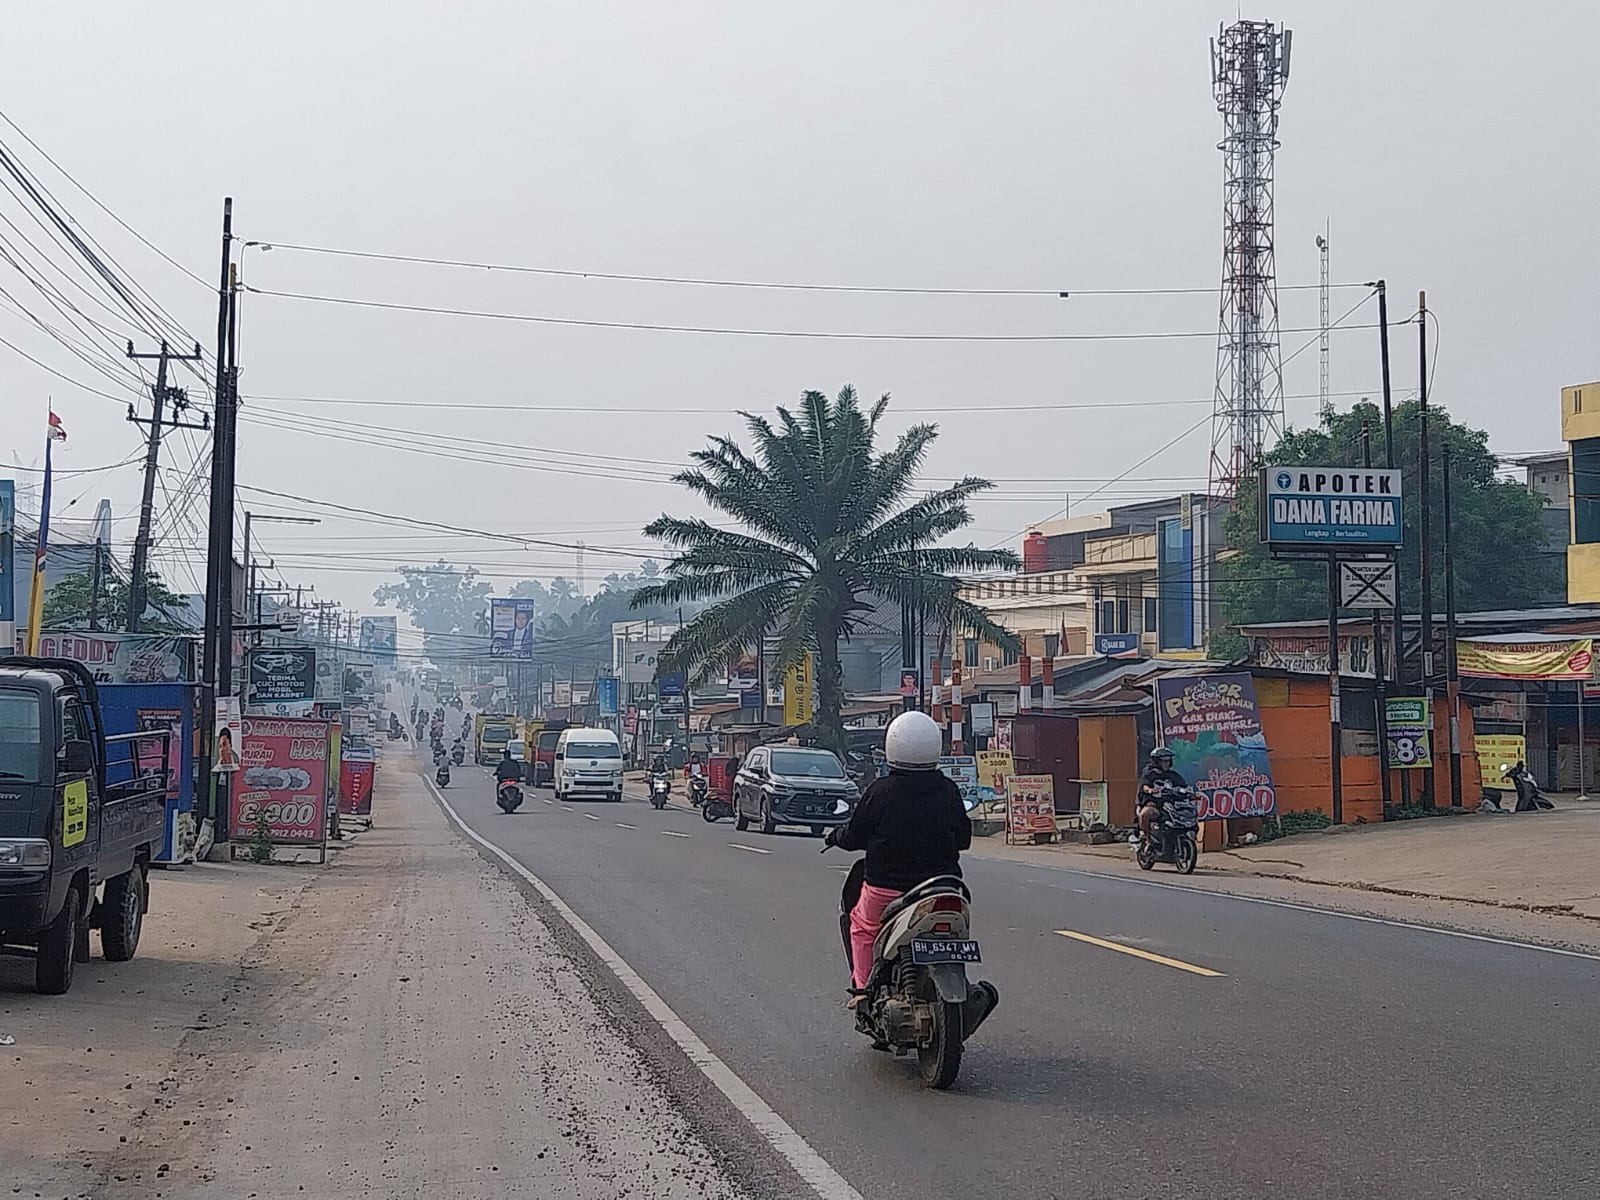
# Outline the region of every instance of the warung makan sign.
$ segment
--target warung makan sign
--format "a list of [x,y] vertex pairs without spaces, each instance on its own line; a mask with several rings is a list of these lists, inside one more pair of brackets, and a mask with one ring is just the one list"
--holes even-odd
[[1165,675],[1154,682],[1159,742],[1174,753],[1174,768],[1194,791],[1201,820],[1270,815],[1276,808],[1276,799],[1262,727],[1251,676],[1247,673],[1221,673],[1202,675]]
[[1401,476],[1399,470],[1329,467],[1269,467],[1261,469],[1259,497],[1261,541],[1280,547],[1331,547],[1352,545],[1376,548],[1398,546],[1402,543]]

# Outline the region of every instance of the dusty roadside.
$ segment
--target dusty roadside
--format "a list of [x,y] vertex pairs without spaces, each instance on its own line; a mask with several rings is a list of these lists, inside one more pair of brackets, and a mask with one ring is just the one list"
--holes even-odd
[[414,775],[388,772],[378,803],[382,821],[327,868],[207,867],[155,879],[155,903],[139,958],[119,968],[95,959],[68,998],[33,996],[28,963],[0,965],[0,1032],[17,1040],[0,1052],[7,1082],[0,1131],[0,1180],[18,1194],[102,1198],[477,1197],[735,1197],[750,1194],[718,1162],[619,1027],[605,997],[517,889],[454,836]]

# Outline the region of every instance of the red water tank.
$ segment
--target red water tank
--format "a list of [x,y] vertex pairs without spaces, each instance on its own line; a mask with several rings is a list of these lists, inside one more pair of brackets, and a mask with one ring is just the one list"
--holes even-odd
[[1027,534],[1022,544],[1022,568],[1024,573],[1038,573],[1048,570],[1048,540],[1044,534],[1036,530]]

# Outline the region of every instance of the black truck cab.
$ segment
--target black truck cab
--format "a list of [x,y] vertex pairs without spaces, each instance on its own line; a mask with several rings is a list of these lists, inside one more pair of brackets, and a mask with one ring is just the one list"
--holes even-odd
[[88,669],[74,660],[14,656],[0,658],[0,951],[30,953],[36,958],[36,985],[41,992],[60,995],[71,987],[74,963],[88,957],[88,931],[98,926],[106,959],[121,962],[134,956],[148,900],[146,871],[161,846],[167,781],[167,732],[106,735],[94,681]]

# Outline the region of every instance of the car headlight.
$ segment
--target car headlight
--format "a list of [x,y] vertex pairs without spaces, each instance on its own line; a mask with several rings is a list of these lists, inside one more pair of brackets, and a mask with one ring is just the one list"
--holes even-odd
[[40,839],[0,839],[0,869],[14,869],[23,870],[44,869],[50,867],[52,855],[50,842]]

